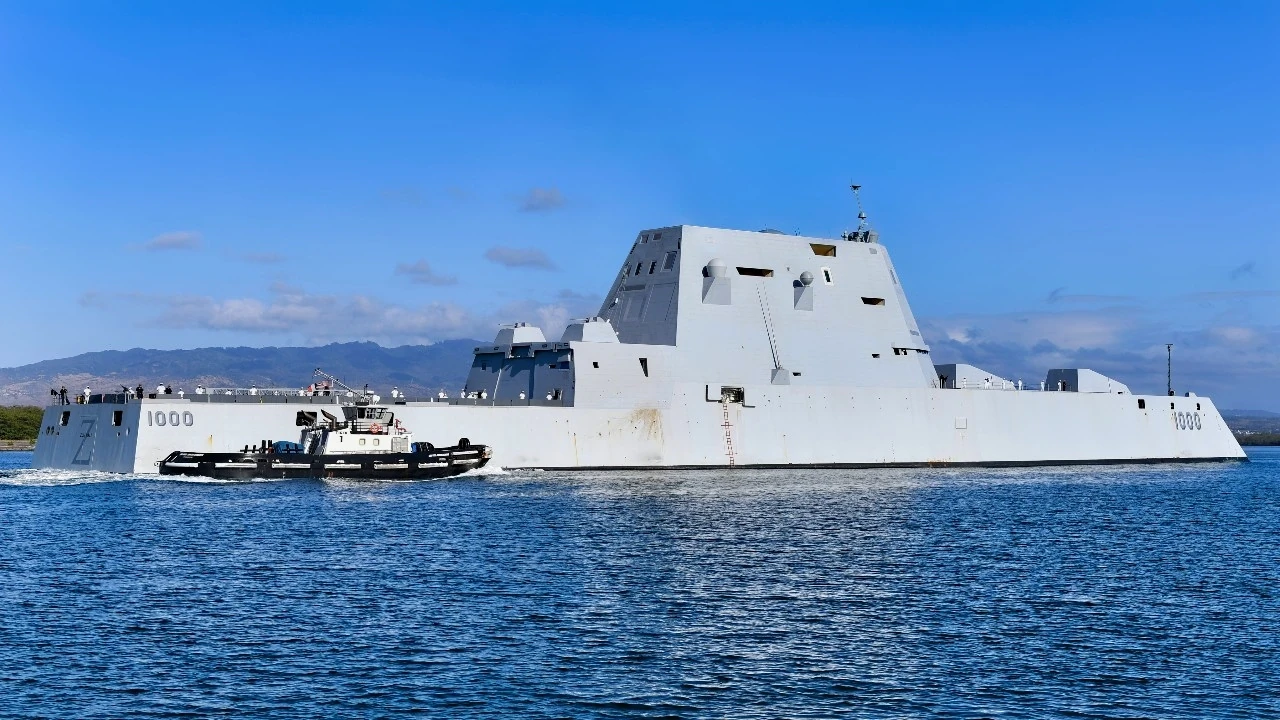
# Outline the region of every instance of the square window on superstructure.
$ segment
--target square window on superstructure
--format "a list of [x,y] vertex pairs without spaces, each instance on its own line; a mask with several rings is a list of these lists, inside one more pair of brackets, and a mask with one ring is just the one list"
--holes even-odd
[[665,272],[673,269],[676,261],[677,253],[676,251],[668,251],[664,258],[662,270]]
[[662,233],[658,232],[660,233],[654,233],[653,236],[653,241],[657,242],[658,241],[662,238]]

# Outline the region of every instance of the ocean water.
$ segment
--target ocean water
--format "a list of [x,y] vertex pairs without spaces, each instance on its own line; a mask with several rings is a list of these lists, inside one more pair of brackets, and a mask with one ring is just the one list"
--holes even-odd
[[28,470],[29,453],[0,453],[0,717],[474,717],[1263,718],[1280,716],[1280,449],[1256,449],[1251,463],[1054,469],[702,471],[571,474],[500,472],[435,482],[376,483],[343,481],[193,482]]

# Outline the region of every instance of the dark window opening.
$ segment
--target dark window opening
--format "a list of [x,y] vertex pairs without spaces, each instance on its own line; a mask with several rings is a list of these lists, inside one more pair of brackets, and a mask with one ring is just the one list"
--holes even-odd
[[740,266],[736,268],[739,275],[745,276],[768,277],[772,277],[774,273],[771,269],[746,267]]
[[811,243],[810,246],[816,256],[835,257],[837,249],[835,245]]
[[562,400],[562,390],[558,388],[553,390],[552,396],[552,400]]
[[652,262],[651,263],[649,269],[648,274],[653,274],[655,271],[657,267],[657,262],[656,260]]
[[795,377],[799,377],[801,376],[801,372],[792,372],[792,375]]
[[599,369],[599,362],[597,361],[593,361],[592,364],[593,368]]
[[662,233],[658,232],[660,233],[654,233],[652,237],[653,241],[656,242],[662,239]]
[[1141,409],[1146,409],[1146,406],[1145,399],[1138,399],[1138,408]]
[[676,261],[677,254],[675,251],[671,251],[665,254],[662,271],[669,271],[673,269]]
[[1196,409],[1197,411],[1201,410],[1200,402],[1196,404]]
[[63,411],[61,414],[59,424],[62,426],[67,426],[69,422],[70,416],[70,411]]
[[827,268],[823,268],[822,271],[825,284],[832,284],[832,278],[830,270]]
[[643,261],[641,261],[637,264],[634,275],[640,275],[643,269]]
[[645,377],[649,377],[649,370],[647,358],[639,358],[640,366]]
[[1175,404],[1171,402],[1170,405],[1170,409],[1176,409],[1175,406]]
[[721,402],[728,403],[744,403],[745,399],[745,393],[743,388],[739,387],[735,387],[721,386]]
[[862,302],[867,305],[877,306],[881,306],[885,305],[885,301],[883,298],[867,297],[862,297]]
[[872,357],[875,358],[880,358],[880,353],[872,353]]
[[120,426],[122,423],[123,415],[123,411],[118,410],[112,412],[112,420],[111,422],[112,426]]

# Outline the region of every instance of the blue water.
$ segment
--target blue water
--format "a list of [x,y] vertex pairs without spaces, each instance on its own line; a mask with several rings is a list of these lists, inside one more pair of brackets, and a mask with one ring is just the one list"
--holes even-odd
[[1183,718],[1280,716],[1280,449],[1258,449],[1247,464],[1011,470],[741,471],[593,474],[509,473],[426,483],[320,482],[207,483],[31,471],[27,453],[0,453],[0,717],[205,717],[830,717]]

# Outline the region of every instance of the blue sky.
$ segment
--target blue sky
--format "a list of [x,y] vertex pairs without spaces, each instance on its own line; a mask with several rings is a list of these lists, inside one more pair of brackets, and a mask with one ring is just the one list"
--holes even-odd
[[391,345],[490,334],[496,322],[524,319],[552,325],[593,310],[638,229],[684,223],[834,236],[855,220],[846,185],[856,178],[940,361],[969,359],[1011,376],[1040,377],[1048,366],[1083,363],[1153,392],[1163,389],[1163,342],[1177,342],[1179,387],[1217,395],[1225,405],[1280,409],[1280,17],[1276,3],[829,3],[756,8],[739,4],[487,4],[481,9],[416,5],[102,3],[0,3],[0,300],[6,307],[0,367],[106,348],[297,344],[368,338]]

